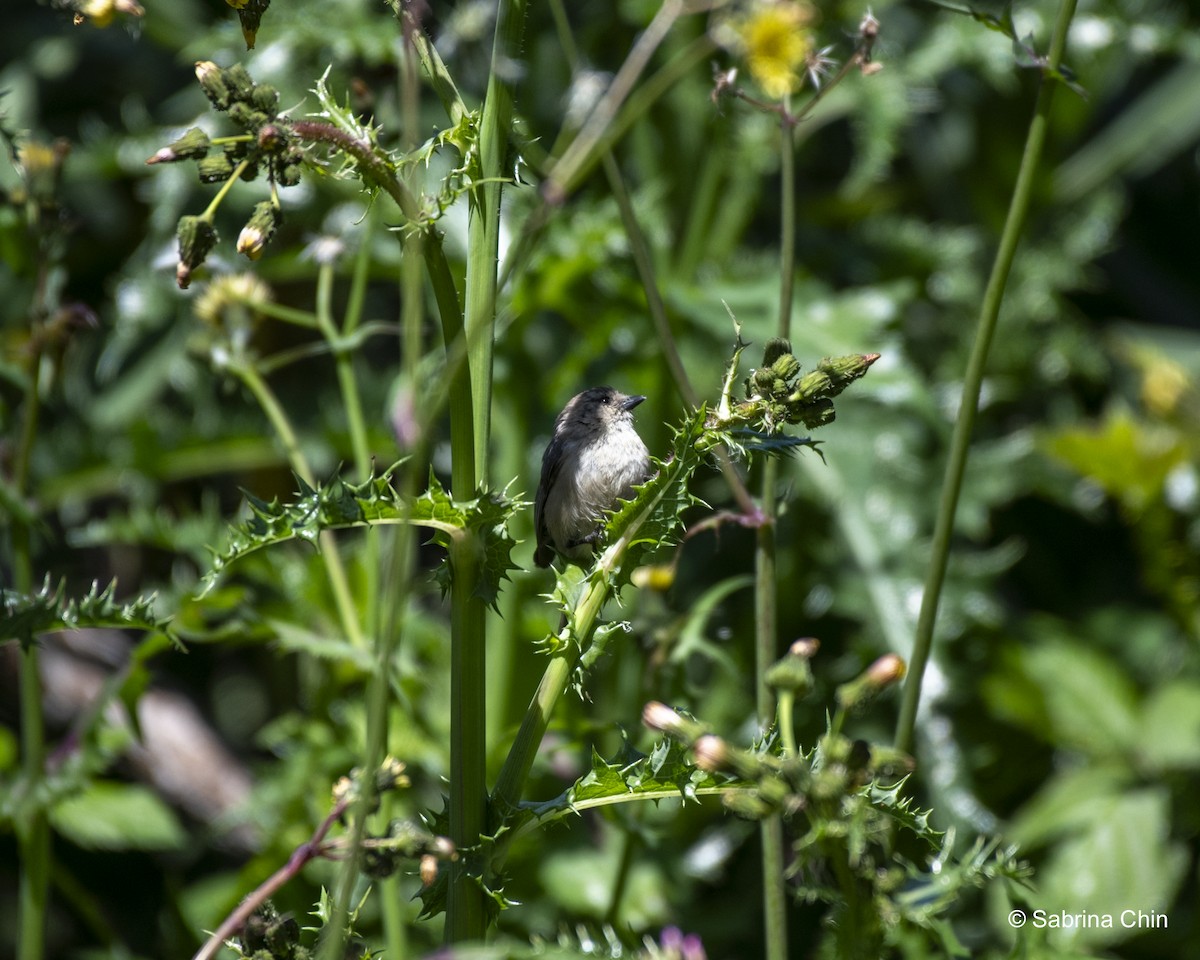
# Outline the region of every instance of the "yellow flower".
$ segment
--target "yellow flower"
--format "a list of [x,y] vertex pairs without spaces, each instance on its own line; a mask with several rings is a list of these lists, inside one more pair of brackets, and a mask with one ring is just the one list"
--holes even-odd
[[806,60],[811,48],[810,34],[807,28],[813,17],[812,9],[806,4],[781,0],[762,5],[741,23],[737,30],[751,75],[769,97],[778,99],[798,90],[803,76]]
[[1147,356],[1142,372],[1141,394],[1144,405],[1154,414],[1161,417],[1169,417],[1177,410],[1190,385],[1188,373],[1185,368],[1173,360],[1161,355]]
[[140,18],[144,13],[143,8],[134,0],[83,0],[77,5],[76,22],[90,21],[94,27],[105,28],[111,24],[118,13]]

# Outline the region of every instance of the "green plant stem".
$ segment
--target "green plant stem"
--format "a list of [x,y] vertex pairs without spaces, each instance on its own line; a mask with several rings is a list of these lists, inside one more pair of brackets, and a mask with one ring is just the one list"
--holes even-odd
[[[604,147],[602,159],[605,174],[617,203],[643,287],[657,338],[679,393],[689,409],[696,409],[701,401],[691,382],[678,351],[657,281],[653,260],[647,241],[638,221],[633,203],[618,164],[610,149]],[[758,511],[742,479],[726,450],[719,448],[713,451],[723,475],[742,511],[747,516],[756,516]],[[573,48],[568,48],[568,58],[573,62]],[[560,8],[560,3],[554,3],[551,7]]]
[[[490,75],[480,122],[479,143],[482,185],[471,197],[464,310],[467,362],[468,391],[471,404],[465,409],[451,405],[451,419],[460,421],[460,449],[452,449],[452,479],[455,496],[465,499],[487,484],[492,392],[492,360],[495,328],[501,200],[506,155],[510,144],[513,106],[512,90],[504,78],[507,64],[518,55],[524,28],[525,0],[498,0]],[[465,538],[455,541],[450,553],[454,576],[451,612],[451,678],[450,837],[461,850],[476,846],[487,825],[486,746],[486,609],[474,592],[477,573],[474,545]],[[450,944],[483,938],[488,925],[483,890],[467,873],[465,858],[451,867],[445,935]],[[469,438],[472,455],[460,459]]]
[[[763,520],[757,530],[755,598],[756,623],[755,638],[755,681],[758,718],[764,728],[773,721],[775,710],[774,698],[765,675],[777,657],[778,630],[777,615],[776,523],[777,511],[778,461],[768,460],[763,469],[763,485],[760,503]],[[783,838],[782,818],[777,814],[763,820],[760,825],[764,898],[764,923],[766,960],[785,960],[788,948],[786,894],[784,883]],[[795,242],[794,144],[786,111],[788,105],[785,101],[780,123],[781,196],[780,293],[778,320],[778,336],[789,339],[794,288]]]
[[[580,161],[571,179],[565,185],[566,195],[570,194],[594,167],[603,152],[610,151],[636,121],[673,86],[713,52],[714,44],[706,34],[690,43],[657,72],[635,89],[609,128],[599,136],[590,155]],[[551,205],[543,198],[524,222],[504,262],[499,285],[501,289],[505,288],[515,271],[524,264],[536,241],[550,221]]]
[[[386,749],[388,691],[388,671],[395,637],[384,637],[379,630],[380,529],[373,526],[365,530],[362,563],[365,579],[365,594],[361,604],[368,618],[368,634],[373,637],[377,668],[368,684],[367,729],[360,768],[363,772],[359,798],[350,812],[351,826],[348,853],[339,868],[334,897],[334,909],[322,947],[322,954],[330,960],[342,954],[368,817],[375,804],[374,772],[380,768]],[[332,309],[333,263],[322,264],[318,274],[316,314],[319,328],[333,351],[340,390],[350,433],[357,478],[363,481],[371,472],[368,436],[354,366],[354,354],[347,341],[361,321],[368,275],[374,219],[372,206],[366,215],[340,335],[335,326]],[[401,526],[400,539],[410,535],[407,526]],[[403,575],[399,590],[409,581]]]
[[[599,615],[612,590],[613,574],[624,561],[625,554],[638,535],[643,524],[672,485],[677,482],[683,468],[678,457],[664,465],[660,474],[664,480],[661,496],[648,503],[644,511],[627,526],[621,536],[604,550],[596,562],[597,566],[588,576],[574,606],[570,639],[565,641],[554,638],[552,642],[557,643],[504,762],[492,793],[491,828],[496,829],[517,809],[525,783],[558,700],[566,689],[577,666],[593,664],[603,652],[603,643],[593,639]],[[712,444],[701,444],[702,452],[711,452]]]
[[619,108],[626,101],[653,54],[665,38],[672,25],[685,11],[683,0],[665,0],[651,22],[639,37],[606,91],[592,110],[580,131],[550,172],[550,176],[543,186],[543,195],[550,203],[558,203],[567,196],[584,166],[594,157],[597,145],[611,126]]
[[[949,554],[950,543],[989,350],[994,335],[1006,284],[1031,203],[1034,179],[1044,146],[1053,97],[1059,82],[1044,73],[1008,212],[981,307],[975,338],[964,379],[959,413],[954,427],[935,524],[931,553],[894,742],[898,749],[911,753],[924,671],[931,652],[935,622]],[[1047,63],[1049,70],[1056,71],[1060,65],[1077,0],[1062,0],[1053,32]]]
[[[23,766],[28,812],[18,820],[18,839],[21,867],[19,890],[20,916],[18,960],[41,960],[44,950],[44,939],[50,870],[50,837],[47,817],[37,798],[37,786],[41,783],[45,758],[45,750],[39,661],[36,644],[31,640],[21,646],[21,709]],[[17,580],[17,588],[27,593],[28,586],[23,588]]]
[[238,181],[250,164],[249,158],[242,160],[233,171],[231,175],[225,180],[201,216],[201,219],[211,222],[220,204],[232,188],[233,184]]
[[787,758],[795,758],[798,754],[794,726],[794,713],[795,693],[790,690],[784,690],[779,693],[777,707],[778,724],[784,753]]
[[[34,636],[24,637],[20,647],[20,698],[22,766],[25,796],[16,824],[20,858],[18,960],[40,960],[43,956],[51,865],[50,831],[46,812],[39,797],[44,771],[46,752],[39,651]],[[39,345],[43,342],[38,321],[33,319],[31,343],[35,344],[30,361],[29,376],[24,394],[20,437],[14,459],[12,482],[14,496],[23,497],[28,485],[31,456],[39,422],[42,355]],[[12,516],[13,583],[18,592],[32,593],[33,574],[31,532],[28,522],[17,516]],[[48,261],[44,260],[38,274],[36,307],[31,316],[43,316],[48,276]]]
[[[251,392],[259,403],[284,447],[291,468],[310,487],[316,487],[315,477],[301,449],[294,430],[274,393],[254,368],[243,363],[230,367]],[[340,624],[348,640],[361,650],[365,642],[335,537],[328,529],[319,535],[320,552],[338,611]]]

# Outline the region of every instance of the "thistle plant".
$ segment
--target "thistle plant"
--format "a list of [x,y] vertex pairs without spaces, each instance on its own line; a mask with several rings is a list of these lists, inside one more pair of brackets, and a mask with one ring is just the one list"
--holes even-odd
[[[448,942],[480,942],[499,913],[521,896],[508,872],[514,852],[551,823],[616,804],[719,798],[727,812],[761,825],[768,959],[787,955],[786,899],[826,904],[831,943],[844,956],[877,956],[918,926],[949,953],[956,947],[944,913],[960,892],[997,880],[1018,897],[1025,870],[1009,848],[982,839],[962,853],[907,793],[912,729],[926,642],[914,658],[906,718],[895,748],[854,736],[857,719],[903,680],[909,665],[889,654],[834,690],[821,736],[802,744],[795,715],[828,675],[812,638],[796,641],[780,659],[775,605],[775,529],[782,458],[821,451],[807,433],[834,422],[837,397],[871,370],[876,352],[812,359],[792,352],[797,124],[845,77],[874,75],[879,22],[867,12],[845,61],[817,39],[815,9],[793,0],[740,4],[641,88],[642,72],[677,21],[710,7],[673,0],[664,3],[593,108],[564,124],[562,138],[542,159],[514,120],[512,64],[522,46],[524,3],[499,3],[487,92],[479,109],[470,109],[418,20],[418,4],[393,4],[405,40],[402,80],[416,131],[416,68],[423,68],[450,122],[425,143],[403,148],[317,83],[318,112],[301,118],[280,110],[280,92],[239,65],[196,64],[196,79],[229,134],[193,127],[148,158],[149,165],[188,162],[215,194],[202,212],[179,218],[176,282],[187,288],[220,242],[216,215],[238,181],[266,181],[236,240],[236,252],[256,262],[277,239],[283,221],[280,192],[316,170],[355,181],[376,199],[395,202],[388,221],[403,253],[404,309],[400,323],[363,322],[376,215],[368,212],[340,317],[333,293],[345,246],[323,242],[311,258],[316,292],[311,310],[277,304],[267,283],[252,274],[215,276],[195,302],[195,344],[217,374],[230,377],[254,399],[295,482],[290,497],[247,496],[243,516],[200,571],[200,584],[189,595],[117,601],[113,585],[73,599],[49,578],[35,591],[29,562],[32,516],[22,517],[18,589],[0,592],[0,634],[22,642],[26,712],[37,714],[36,636],[50,630],[102,625],[146,633],[130,668],[106,688],[79,738],[88,745],[107,704],[136,698],[150,658],[189,638],[180,612],[218,601],[243,564],[277,556],[286,543],[317,547],[316,577],[333,602],[321,657],[334,647],[366,682],[365,706],[352,733],[360,769],[335,788],[328,813],[305,842],[223,922],[198,956],[211,957],[227,940],[243,958],[331,956],[374,949],[357,938],[364,876],[378,882],[390,955],[406,956],[391,877],[416,870],[426,919],[445,911]],[[489,789],[483,704],[486,610],[499,607],[514,574],[517,518],[529,508],[513,475],[491,465],[492,355],[505,280],[521,269],[547,218],[562,210],[594,164],[602,164],[625,226],[657,336],[686,407],[649,479],[607,517],[590,567],[558,575],[546,595],[557,626],[538,643],[546,668]],[[716,43],[738,64],[716,71],[713,109],[763,111],[778,121],[781,181],[779,316],[758,366],[742,372],[745,343],[736,324],[732,357],[710,403],[699,403],[675,345],[654,262],[612,149],[622,134],[683,72],[710,57]],[[549,801],[529,796],[534,759],[566,695],[591,696],[601,660],[634,629],[616,607],[621,595],[668,578],[694,512],[705,508],[692,492],[696,474],[716,463],[728,479],[745,525],[756,527],[755,653],[757,736],[718,729],[703,718],[652,700],[643,711],[644,726],[664,736],[642,753],[630,745],[609,759],[594,753],[587,773]],[[423,816],[392,816],[391,804],[410,804],[402,763],[386,759],[418,532],[441,550],[435,577],[449,601],[450,750],[445,808]],[[381,471],[374,462],[355,358],[369,336],[401,333],[408,389],[424,400],[404,459]],[[296,360],[331,357],[352,451],[352,468],[320,474],[270,377]],[[44,918],[50,848],[45,799],[78,784],[45,773],[41,728],[31,722],[25,751],[28,774],[11,807],[28,828],[22,856],[34,863],[22,928],[31,932]],[[271,905],[271,897],[318,860],[338,860],[337,875],[315,910],[319,941]],[[517,169],[543,175],[536,213],[523,224],[502,275],[498,268],[502,192],[520,186]],[[450,267],[438,228],[443,215],[459,202],[469,208],[465,267]],[[24,497],[39,394],[37,351],[26,382],[28,435],[22,440],[13,501]],[[678,931],[645,941],[635,956],[703,960],[703,947]],[[264,357],[259,334],[272,320],[289,324],[311,338]],[[440,321],[443,351],[423,357],[425,282]],[[233,1],[252,47],[266,0]],[[449,410],[449,455],[431,469],[432,427]],[[749,494],[737,465],[763,460],[761,498]],[[428,196],[415,187],[435,157],[447,171]],[[86,4],[97,24],[137,4]],[[563,46],[572,46],[566,9],[553,5]],[[526,949],[478,946],[479,956],[534,955]],[[334,533],[357,529],[353,561]],[[1054,78],[1062,42],[1042,67]],[[590,955],[584,942],[570,943],[571,955]],[[24,956],[39,960],[40,940]]]

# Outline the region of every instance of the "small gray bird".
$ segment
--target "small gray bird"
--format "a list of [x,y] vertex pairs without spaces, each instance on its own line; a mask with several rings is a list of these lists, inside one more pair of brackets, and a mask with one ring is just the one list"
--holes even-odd
[[633,426],[632,410],[646,398],[642,396],[627,396],[606,385],[586,390],[572,398],[556,419],[553,437],[543,455],[541,476],[535,502],[536,548],[534,560],[541,567],[549,566],[556,552],[572,562],[586,561],[592,553],[592,545],[601,531],[604,512],[614,509],[618,499],[630,499],[633,486],[650,478],[650,454]]

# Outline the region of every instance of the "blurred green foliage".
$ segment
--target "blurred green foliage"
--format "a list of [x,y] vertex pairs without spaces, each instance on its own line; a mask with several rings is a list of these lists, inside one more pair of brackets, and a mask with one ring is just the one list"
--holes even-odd
[[[0,39],[0,121],[9,155],[0,177],[0,513],[5,519],[0,585],[12,585],[9,534],[31,519],[34,569],[78,598],[116,578],[119,599],[155,593],[188,655],[151,640],[106,695],[131,705],[150,682],[187,693],[255,778],[249,801],[214,823],[178,811],[130,777],[104,716],[90,717],[85,760],[56,780],[52,955],[187,956],[247,890],[275,870],[328,812],[330,786],[355,763],[364,728],[363,683],[376,664],[342,635],[320,560],[301,544],[248,555],[202,600],[199,583],[249,494],[289,500],[297,483],[250,393],[223,368],[197,307],[210,281],[246,270],[232,243],[263,189],[238,183],[216,216],[222,240],[187,294],[174,286],[175,223],[212,199],[188,165],[146,167],[145,160],[192,125],[217,133],[190,64],[242,62],[294,118],[318,109],[317,80],[402,151],[448,124],[434,97],[425,97],[409,142],[399,92],[400,28],[380,3],[275,2],[248,53],[234,12],[216,0],[147,1],[144,17],[96,29],[49,5],[8,12]],[[1012,838],[1037,868],[1029,909],[1074,913],[1158,912],[1170,920],[1158,929],[1012,930],[995,902],[964,900],[952,914],[955,936],[975,955],[1166,957],[1197,952],[1200,753],[1200,292],[1191,226],[1200,202],[1200,20],[1192,6],[1162,0],[1111,0],[1080,5],[1067,59],[1087,98],[1059,91],[1044,168],[993,348],[929,676],[914,785],[940,828]],[[1037,81],[1002,34],[936,5],[879,5],[881,74],[843,82],[800,127],[795,352],[801,359],[876,351],[882,358],[821,435],[824,460],[803,456],[784,468],[785,510],[779,526],[780,640],[817,635],[815,706],[883,651],[908,652],[944,459],[983,283],[1012,186]],[[758,345],[772,333],[778,292],[778,124],[731,101],[713,106],[708,61],[691,70],[638,118],[615,149],[652,251],[674,336],[692,381],[714,397],[733,334],[724,302]],[[495,359],[493,485],[528,499],[555,412],[582,386],[606,382],[649,397],[637,415],[649,448],[664,451],[683,408],[652,331],[621,219],[602,176],[592,175],[547,222],[504,292]],[[748,825],[700,804],[602,812],[511,853],[507,892],[525,905],[501,915],[501,931],[522,940],[617,918],[638,937],[669,923],[701,935],[711,958],[761,955],[756,840]],[[616,756],[649,697],[690,709],[721,730],[747,730],[754,711],[751,597],[739,575],[752,569],[753,533],[730,522],[700,529],[681,546],[670,590],[624,592],[632,630],[595,668],[588,703],[565,703],[534,774],[531,797],[556,797],[601,755]],[[280,196],[286,218],[255,270],[281,308],[314,309],[318,259],[334,257],[333,303],[342,310],[355,255],[368,244],[365,321],[395,322],[401,246],[355,182],[312,173]],[[448,633],[437,584],[420,578],[407,597],[388,743],[414,779],[396,814],[437,807],[446,772]],[[547,10],[530,10],[516,106],[529,181],[587,80],[616,70],[657,7],[630,0],[570,13],[587,74],[572,79]],[[333,366],[301,327],[265,316],[245,328],[253,355],[290,357],[270,377],[318,479],[354,456]],[[532,645],[554,626],[542,574],[514,571],[490,628],[489,707],[493,775],[542,666]],[[411,427],[441,364],[440,336],[430,325],[417,358],[390,336],[363,338],[353,356],[376,465],[412,451]],[[488,76],[492,8],[466,0],[426,22],[469,105],[478,103]],[[23,489],[11,483],[33,355],[41,411]],[[304,917],[336,869],[318,861],[275,899]],[[819,34],[839,52],[864,12],[859,4],[822,3]],[[9,936],[16,889],[15,842],[0,836],[0,935]],[[1016,32],[1043,47],[1054,10],[1043,2],[1013,9]],[[682,19],[650,66],[657,70],[707,29],[699,15]],[[537,206],[532,186],[507,191],[505,247]],[[18,726],[13,645],[4,647],[0,718]],[[800,905],[793,914],[795,956],[808,956],[822,912]],[[864,738],[885,742],[893,720],[885,702],[853,720]],[[460,205],[438,222],[457,270],[467,236]],[[718,511],[730,507],[728,488],[713,470],[692,491]],[[800,706],[801,739],[812,744],[826,729],[822,708]],[[20,752],[0,728],[0,777],[14,784]],[[518,520],[517,561],[531,572],[531,519]],[[343,534],[353,587],[369,576],[350,534]],[[451,163],[438,153],[419,174],[432,194]],[[448,439],[438,425],[429,460],[446,477]],[[411,918],[418,879],[389,880]],[[258,838],[250,855],[222,841],[239,825]],[[412,956],[436,944],[437,932],[415,926]],[[39,144],[43,175],[21,180]],[[356,928],[379,926],[373,898]]]

